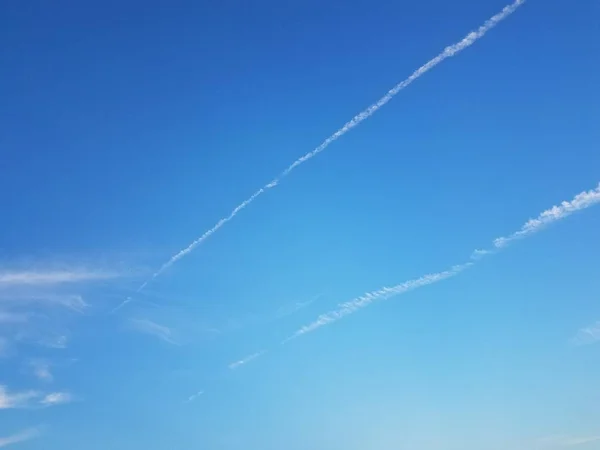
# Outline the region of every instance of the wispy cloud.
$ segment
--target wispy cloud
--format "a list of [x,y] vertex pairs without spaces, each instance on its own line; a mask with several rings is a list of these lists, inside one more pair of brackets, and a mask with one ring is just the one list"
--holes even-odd
[[0,409],[19,409],[43,406],[52,406],[71,402],[75,399],[70,393],[64,392],[56,392],[45,394],[39,391],[31,390],[16,392],[9,392],[6,386],[0,385]]
[[13,393],[9,392],[6,386],[0,385],[0,409],[9,409],[24,408],[30,406],[32,400],[37,398],[41,395],[39,392],[31,390]]
[[46,347],[57,349],[66,349],[68,342],[68,337],[65,335],[56,335],[52,336],[46,336],[38,341],[39,344]]
[[69,403],[73,401],[74,397],[70,393],[66,392],[56,392],[45,395],[40,401],[40,404],[46,406],[50,406]]
[[261,351],[257,352],[247,356],[243,358],[228,365],[229,369],[234,370],[256,359],[266,353],[266,349]]
[[24,430],[9,436],[0,437],[0,448],[19,443],[24,442],[37,437],[41,435],[41,430],[38,428],[30,428],[25,430]]
[[[31,305],[35,305],[48,308],[58,307],[62,307],[82,314],[89,306],[85,301],[81,295],[73,294],[38,292],[28,291],[30,292],[20,292],[6,291],[0,292],[0,303],[12,307],[17,306],[21,307]],[[10,319],[9,312],[6,312],[6,320]],[[14,319],[20,316],[12,314],[12,318]],[[0,324],[4,319],[0,314]]]
[[578,436],[559,435],[555,436],[552,436],[539,439],[537,442],[540,446],[545,447],[569,447],[578,446],[591,443],[600,441],[600,436]]
[[47,361],[41,360],[32,360],[29,364],[32,370],[35,377],[42,381],[48,382],[52,382],[54,378],[51,370],[50,365]]
[[455,266],[448,270],[432,274],[428,274],[416,279],[413,279],[391,287],[384,287],[380,289],[366,293],[347,302],[339,304],[337,309],[321,315],[314,321],[309,324],[302,327],[291,336],[282,342],[284,343],[299,336],[316,330],[321,327],[332,323],[363,308],[368,306],[375,301],[387,299],[419,288],[425,286],[430,285],[457,275],[469,267],[474,263],[467,263]]
[[475,249],[471,254],[471,259],[475,260],[479,260],[480,259],[486,255],[493,253],[489,250],[481,249]]
[[[367,293],[348,302],[339,304],[337,309],[321,315],[314,321],[302,327],[281,343],[283,343],[336,321],[369,305],[374,301],[393,297],[421,287],[435,283],[455,276],[474,264],[477,260],[486,255],[502,249],[512,240],[523,238],[542,230],[546,226],[551,223],[565,218],[577,211],[581,210],[600,203],[600,183],[597,188],[577,194],[571,201],[562,201],[559,206],[555,206],[543,212],[535,219],[531,219],[525,223],[518,232],[512,234],[507,237],[498,238],[493,241],[495,250],[476,250],[471,253],[471,258],[475,261],[455,266],[448,270],[428,275],[408,281],[390,288],[386,287]],[[590,340],[594,341],[600,339],[600,321],[595,327],[584,329],[578,334],[580,340]]]
[[189,403],[195,400],[200,396],[204,394],[204,392],[205,391],[201,390],[193,394],[189,397],[188,398],[184,403]]
[[580,329],[577,333],[571,340],[572,343],[576,345],[581,345],[592,344],[600,341],[600,321],[597,321],[596,323],[587,327]]
[[342,127],[327,138],[317,147],[296,160],[291,164],[274,179],[255,192],[249,197],[233,209],[229,215],[221,219],[212,227],[186,247],[174,255],[165,263],[145,282],[138,289],[138,293],[142,290],[154,279],[175,263],[197,247],[265,192],[278,186],[279,182],[299,166],[323,151],[331,144],[374,114],[400,92],[426,73],[448,58],[452,57],[473,44],[499,23],[513,13],[526,0],[516,0],[511,4],[504,7],[502,11],[493,16],[477,29],[469,33],[460,41],[447,47],[440,53],[413,72],[410,76],[390,89],[386,94],[373,104],[355,116]]
[[563,219],[578,211],[585,209],[600,203],[600,182],[597,187],[588,191],[584,191],[578,194],[570,201],[565,201],[544,211],[536,218],[528,220],[519,231],[505,237],[496,238],[493,243],[495,248],[503,248],[512,241],[523,238],[538,232],[552,223]]
[[20,271],[0,270],[0,287],[29,286],[54,285],[68,283],[78,283],[99,280],[104,280],[117,277],[118,273],[99,270],[92,271],[90,270],[75,269],[73,270],[60,270]]
[[172,331],[169,327],[158,324],[150,320],[146,319],[130,319],[130,324],[133,329],[139,332],[151,335],[157,337],[162,340],[171,344],[178,345],[180,344],[174,340]]
[[234,317],[229,317],[221,324],[211,330],[213,334],[220,333],[225,333],[249,327],[261,327],[286,318],[308,307],[321,298],[324,294],[318,294],[304,301],[297,301],[293,303],[284,304],[276,309],[262,312],[252,312]]

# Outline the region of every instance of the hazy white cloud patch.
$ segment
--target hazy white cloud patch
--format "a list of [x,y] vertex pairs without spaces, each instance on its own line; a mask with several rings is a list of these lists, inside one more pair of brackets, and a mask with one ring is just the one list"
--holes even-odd
[[10,445],[16,444],[30,440],[40,436],[41,432],[40,428],[29,428],[8,436],[0,437],[0,448],[9,446]]
[[37,342],[39,345],[50,348],[57,349],[63,349],[67,348],[69,340],[68,336],[63,334],[57,335],[50,335],[41,337]]
[[0,288],[20,286],[48,286],[69,283],[79,283],[92,281],[105,280],[116,278],[121,275],[117,273],[103,270],[86,270],[82,269],[60,270],[24,270],[20,271],[12,270],[0,269]]
[[41,381],[48,382],[52,382],[54,379],[54,377],[51,370],[51,366],[49,362],[42,360],[31,360],[29,363],[30,368],[34,376]]
[[3,385],[0,385],[0,409],[16,409],[33,408],[42,406],[46,407],[68,403],[74,400],[74,397],[69,392],[59,392],[45,393],[35,390],[30,390],[14,392],[9,391],[7,387]]
[[510,235],[503,237],[496,238],[493,243],[495,248],[503,248],[511,242],[515,240],[524,238],[540,231],[550,224],[563,219],[579,211],[590,207],[600,203],[600,182],[597,187],[588,191],[584,191],[578,194],[570,201],[564,201],[544,211],[535,218],[529,220],[523,225],[521,229]]
[[10,409],[25,408],[31,406],[32,400],[39,398],[41,394],[37,391],[31,390],[16,392],[10,392],[6,386],[0,384],[0,409]]
[[[38,307],[50,308],[55,307],[60,307],[74,311],[82,314],[89,306],[82,296],[78,294],[54,292],[23,290],[18,291],[12,290],[0,290],[0,304],[4,304],[6,308],[19,309]],[[0,316],[0,324],[2,320]]]
[[586,327],[580,329],[577,333],[571,340],[572,343],[576,345],[584,345],[596,343],[600,341],[600,321],[597,321],[596,323]]
[[40,402],[40,404],[44,406],[50,406],[64,404],[72,402],[74,398],[71,393],[65,392],[55,392],[44,395]]
[[172,329],[166,326],[159,324],[148,319],[130,319],[129,324],[132,329],[141,333],[148,334],[156,337],[164,341],[174,345],[180,345],[174,338]]
[[490,250],[480,249],[475,249],[471,254],[470,258],[473,260],[478,260],[489,254],[494,253]]
[[237,369],[242,366],[247,364],[252,361],[258,358],[266,353],[266,349],[261,351],[257,352],[247,356],[243,358],[228,365],[229,369],[233,370]]

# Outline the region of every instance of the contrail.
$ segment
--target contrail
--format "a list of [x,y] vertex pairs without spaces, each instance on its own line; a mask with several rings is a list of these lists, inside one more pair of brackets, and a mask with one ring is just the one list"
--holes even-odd
[[262,194],[278,185],[280,181],[296,168],[324,150],[332,143],[375,113],[392,99],[398,93],[420,77],[446,59],[455,55],[473,44],[499,23],[513,13],[526,0],[515,0],[513,3],[503,8],[501,12],[493,16],[475,31],[472,31],[460,41],[447,47],[439,54],[416,70],[406,79],[396,85],[379,100],[358,114],[324,141],[316,148],[295,161],[269,183],[258,190],[247,199],[241,203],[227,216],[221,219],[211,228],[185,248],[174,255],[164,264],[145,282],[138,288],[137,292],[143,290],[148,284],[176,262],[202,243]]
[[416,279],[412,279],[392,287],[386,287],[366,293],[347,302],[339,304],[337,309],[321,315],[315,320],[307,325],[303,326],[292,335],[282,342],[282,345],[295,338],[341,319],[346,316],[368,306],[375,301],[382,300],[395,296],[453,277],[457,275],[474,264],[472,261],[464,264],[454,266],[450,269],[445,271],[426,275]]
[[600,202],[600,182],[597,187],[588,191],[584,191],[578,194],[570,201],[564,201],[544,211],[535,218],[527,221],[520,230],[506,237],[499,237],[494,240],[493,245],[498,249],[503,248],[511,242],[515,240],[524,238],[541,230],[552,223],[565,218],[576,212],[587,208]]
[[[416,279],[410,280],[390,288],[386,287],[364,294],[349,301],[338,305],[336,309],[321,315],[311,323],[302,327],[281,343],[283,344],[302,335],[312,332],[321,327],[332,323],[369,305],[375,301],[390,298],[424,286],[430,285],[455,276],[472,266],[476,262],[470,262],[454,266],[450,269],[445,271],[426,275]],[[507,237],[501,237],[493,240],[493,245],[496,251],[505,247],[511,241],[524,238],[540,231],[549,224],[563,219],[578,211],[583,210],[600,203],[600,182],[596,188],[576,194],[571,201],[564,201],[540,213],[537,218],[528,220],[517,232],[511,234]],[[494,253],[494,250],[475,250],[472,255],[472,259],[479,259],[485,255]],[[600,340],[600,326],[595,330]]]
[[266,350],[262,350],[260,351],[247,356],[240,360],[234,362],[228,365],[229,369],[234,370],[252,361],[266,353]]

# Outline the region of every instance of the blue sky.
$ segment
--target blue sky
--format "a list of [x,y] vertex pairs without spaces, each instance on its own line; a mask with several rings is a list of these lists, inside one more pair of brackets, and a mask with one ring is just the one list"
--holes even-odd
[[0,447],[27,449],[141,450],[184,449],[413,449],[434,450],[579,448],[600,450],[600,277],[598,271],[600,212],[600,116],[598,3],[591,0],[505,3],[499,0],[442,2],[312,1],[296,2],[4,2],[0,7],[0,188],[3,193],[0,226]]

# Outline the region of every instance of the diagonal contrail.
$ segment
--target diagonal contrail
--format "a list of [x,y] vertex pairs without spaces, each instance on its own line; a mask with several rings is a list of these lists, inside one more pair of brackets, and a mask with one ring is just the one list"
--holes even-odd
[[145,282],[137,289],[138,293],[142,290],[153,280],[161,274],[168,268],[195,248],[217,231],[226,223],[232,219],[258,197],[267,191],[277,186],[280,181],[296,168],[305,162],[324,150],[332,143],[375,113],[398,93],[420,77],[446,59],[455,55],[473,44],[501,21],[506,18],[525,2],[525,0],[516,0],[511,4],[505,7],[500,12],[489,19],[475,31],[471,32],[460,41],[447,47],[439,54],[416,70],[409,77],[392,88],[383,97],[363,111],[358,114],[325,140],[317,147],[295,161],[272,181],[261,188],[240,204],[227,216],[221,219],[211,228],[185,248],[174,255],[164,264]]
[[[390,298],[424,286],[430,285],[455,276],[472,266],[475,262],[469,262],[464,264],[454,266],[450,269],[445,271],[426,275],[419,278],[407,281],[390,288],[386,287],[364,294],[349,301],[338,305],[336,309],[320,315],[312,322],[303,326],[281,343],[283,344],[302,335],[309,333],[339,320],[367,306],[376,301]],[[577,212],[588,208],[600,203],[600,182],[597,187],[575,195],[571,201],[564,201],[540,213],[537,218],[528,220],[519,231],[513,233],[506,237],[494,238],[493,245],[496,251],[505,248],[510,241],[524,238],[540,231],[552,223],[564,219]],[[479,259],[485,255],[493,253],[493,250],[475,250],[473,259]],[[599,340],[600,338],[600,326],[597,330]]]

